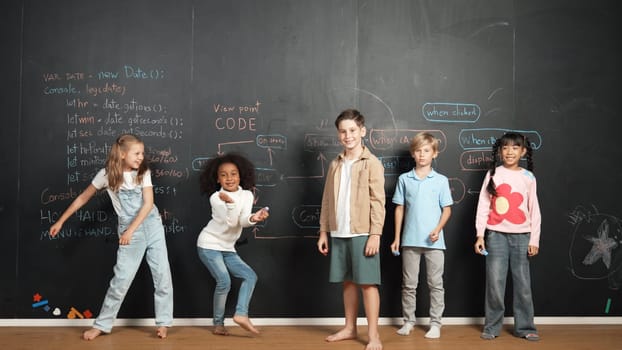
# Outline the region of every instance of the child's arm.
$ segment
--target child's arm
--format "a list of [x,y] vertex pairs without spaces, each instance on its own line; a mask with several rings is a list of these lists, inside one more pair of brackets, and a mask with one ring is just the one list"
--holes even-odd
[[223,190],[217,192],[217,195],[213,195],[210,200],[212,207],[212,211],[213,213],[212,218],[217,221],[224,222],[229,228],[238,226],[239,213],[239,209],[235,207],[237,207],[237,203]]
[[530,192],[528,195],[528,207],[530,218],[531,225],[530,234],[530,240],[528,246],[528,255],[533,256],[537,255],[539,251],[539,243],[541,231],[541,215],[538,198],[537,197],[537,186],[535,178],[534,179],[532,185],[530,188]]
[[142,187],[142,193],[143,203],[135,218],[132,221],[125,231],[124,231],[119,240],[119,244],[126,245],[130,243],[132,237],[134,232],[140,225],[148,215],[153,208],[154,200],[153,187],[149,186],[150,187]]
[[484,179],[480,192],[477,207],[475,224],[476,230],[476,241],[474,245],[474,249],[476,254],[481,254],[481,250],[485,250],[485,243],[484,236],[490,211],[491,197],[487,190],[487,187],[490,180],[490,171],[488,171]]
[[370,162],[369,184],[370,200],[370,235],[375,235],[379,236],[383,233],[383,229],[385,218],[385,199],[386,201],[384,182],[384,168],[380,161]]
[[97,191],[94,185],[90,184],[70,205],[63,213],[59,219],[50,227],[50,236],[55,237],[61,229],[65,221],[79,209],[89,201]]
[[[243,192],[243,197],[242,201],[239,215],[235,223],[244,228],[250,227],[262,220],[258,220],[264,217],[263,209],[258,210],[256,213],[252,213],[252,208],[254,200],[253,194],[249,191]],[[266,210],[266,215],[268,214]]]
[[451,215],[451,208],[450,206],[446,206],[444,207],[443,207],[441,216],[438,224],[433,230],[430,234],[429,237],[432,242],[436,242],[439,238],[439,234],[448,221]]
[[370,235],[367,241],[365,249],[365,256],[373,256],[379,252],[380,242],[380,238],[383,232],[383,228],[385,217],[385,205],[384,176],[384,168],[381,162],[377,160],[375,161],[369,162],[369,180],[370,204]]
[[318,240],[317,245],[318,250],[322,255],[327,256],[329,252],[328,235],[329,227],[329,212],[331,196],[332,192],[330,179],[334,179],[335,167],[335,161],[331,162],[331,163],[327,172],[326,181],[323,191],[322,198],[320,216],[320,228]]
[[390,247],[393,254],[398,255],[394,252],[399,252],[401,238],[401,234],[404,212],[404,205],[396,205],[394,216],[395,226],[395,235],[394,240]]

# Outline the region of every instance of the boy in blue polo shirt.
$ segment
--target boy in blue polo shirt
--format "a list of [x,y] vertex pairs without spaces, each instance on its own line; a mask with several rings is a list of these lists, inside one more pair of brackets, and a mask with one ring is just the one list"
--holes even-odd
[[427,281],[430,293],[430,327],[425,338],[440,338],[441,319],[444,309],[444,295],[443,280],[445,243],[442,230],[451,215],[451,206],[453,202],[447,177],[433,170],[432,163],[439,153],[438,139],[426,132],[421,132],[414,137],[410,144],[410,152],[417,166],[410,171],[400,175],[392,201],[396,204],[395,215],[395,238],[390,248],[396,256],[401,246],[403,280],[402,285],[402,302],[404,325],[396,332],[401,335],[409,335],[415,325],[416,293],[421,255],[426,259]]

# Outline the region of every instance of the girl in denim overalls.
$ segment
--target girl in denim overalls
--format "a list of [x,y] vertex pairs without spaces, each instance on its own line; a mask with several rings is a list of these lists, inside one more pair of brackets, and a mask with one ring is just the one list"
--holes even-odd
[[106,162],[105,168],[100,170],[90,184],[72,203],[65,211],[60,218],[50,229],[50,234],[53,238],[61,229],[63,224],[71,215],[88,202],[97,191],[106,188],[118,217],[119,248],[117,254],[117,261],[114,267],[114,276],[111,281],[99,314],[92,328],[83,333],[84,340],[91,340],[103,333],[110,333],[115,318],[145,254],[152,275],[155,288],[154,296],[156,331],[158,337],[167,338],[167,327],[172,326],[173,312],[173,289],[163,225],[158,210],[154,204],[150,171],[144,159],[144,143],[134,135],[126,134],[120,136],[112,146]]

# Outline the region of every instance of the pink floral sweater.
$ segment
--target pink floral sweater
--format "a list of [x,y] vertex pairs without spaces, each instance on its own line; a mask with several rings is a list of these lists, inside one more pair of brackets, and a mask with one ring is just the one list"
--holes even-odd
[[478,237],[483,237],[486,229],[507,233],[531,233],[529,245],[539,247],[541,217],[536,188],[536,179],[533,173],[525,169],[511,170],[499,165],[496,169],[493,179],[496,186],[497,196],[492,197],[486,189],[490,180],[490,171],[486,175],[480,193],[476,216],[476,232]]

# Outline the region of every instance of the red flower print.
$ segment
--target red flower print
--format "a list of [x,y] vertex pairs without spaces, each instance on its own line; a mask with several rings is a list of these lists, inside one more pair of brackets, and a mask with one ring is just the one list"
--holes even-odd
[[519,209],[519,205],[523,202],[523,196],[517,192],[511,193],[511,186],[507,184],[502,184],[496,188],[497,196],[493,197],[491,204],[491,208],[492,210],[489,216],[488,224],[495,225],[501,223],[504,219],[515,224],[520,224],[526,221],[525,213]]

